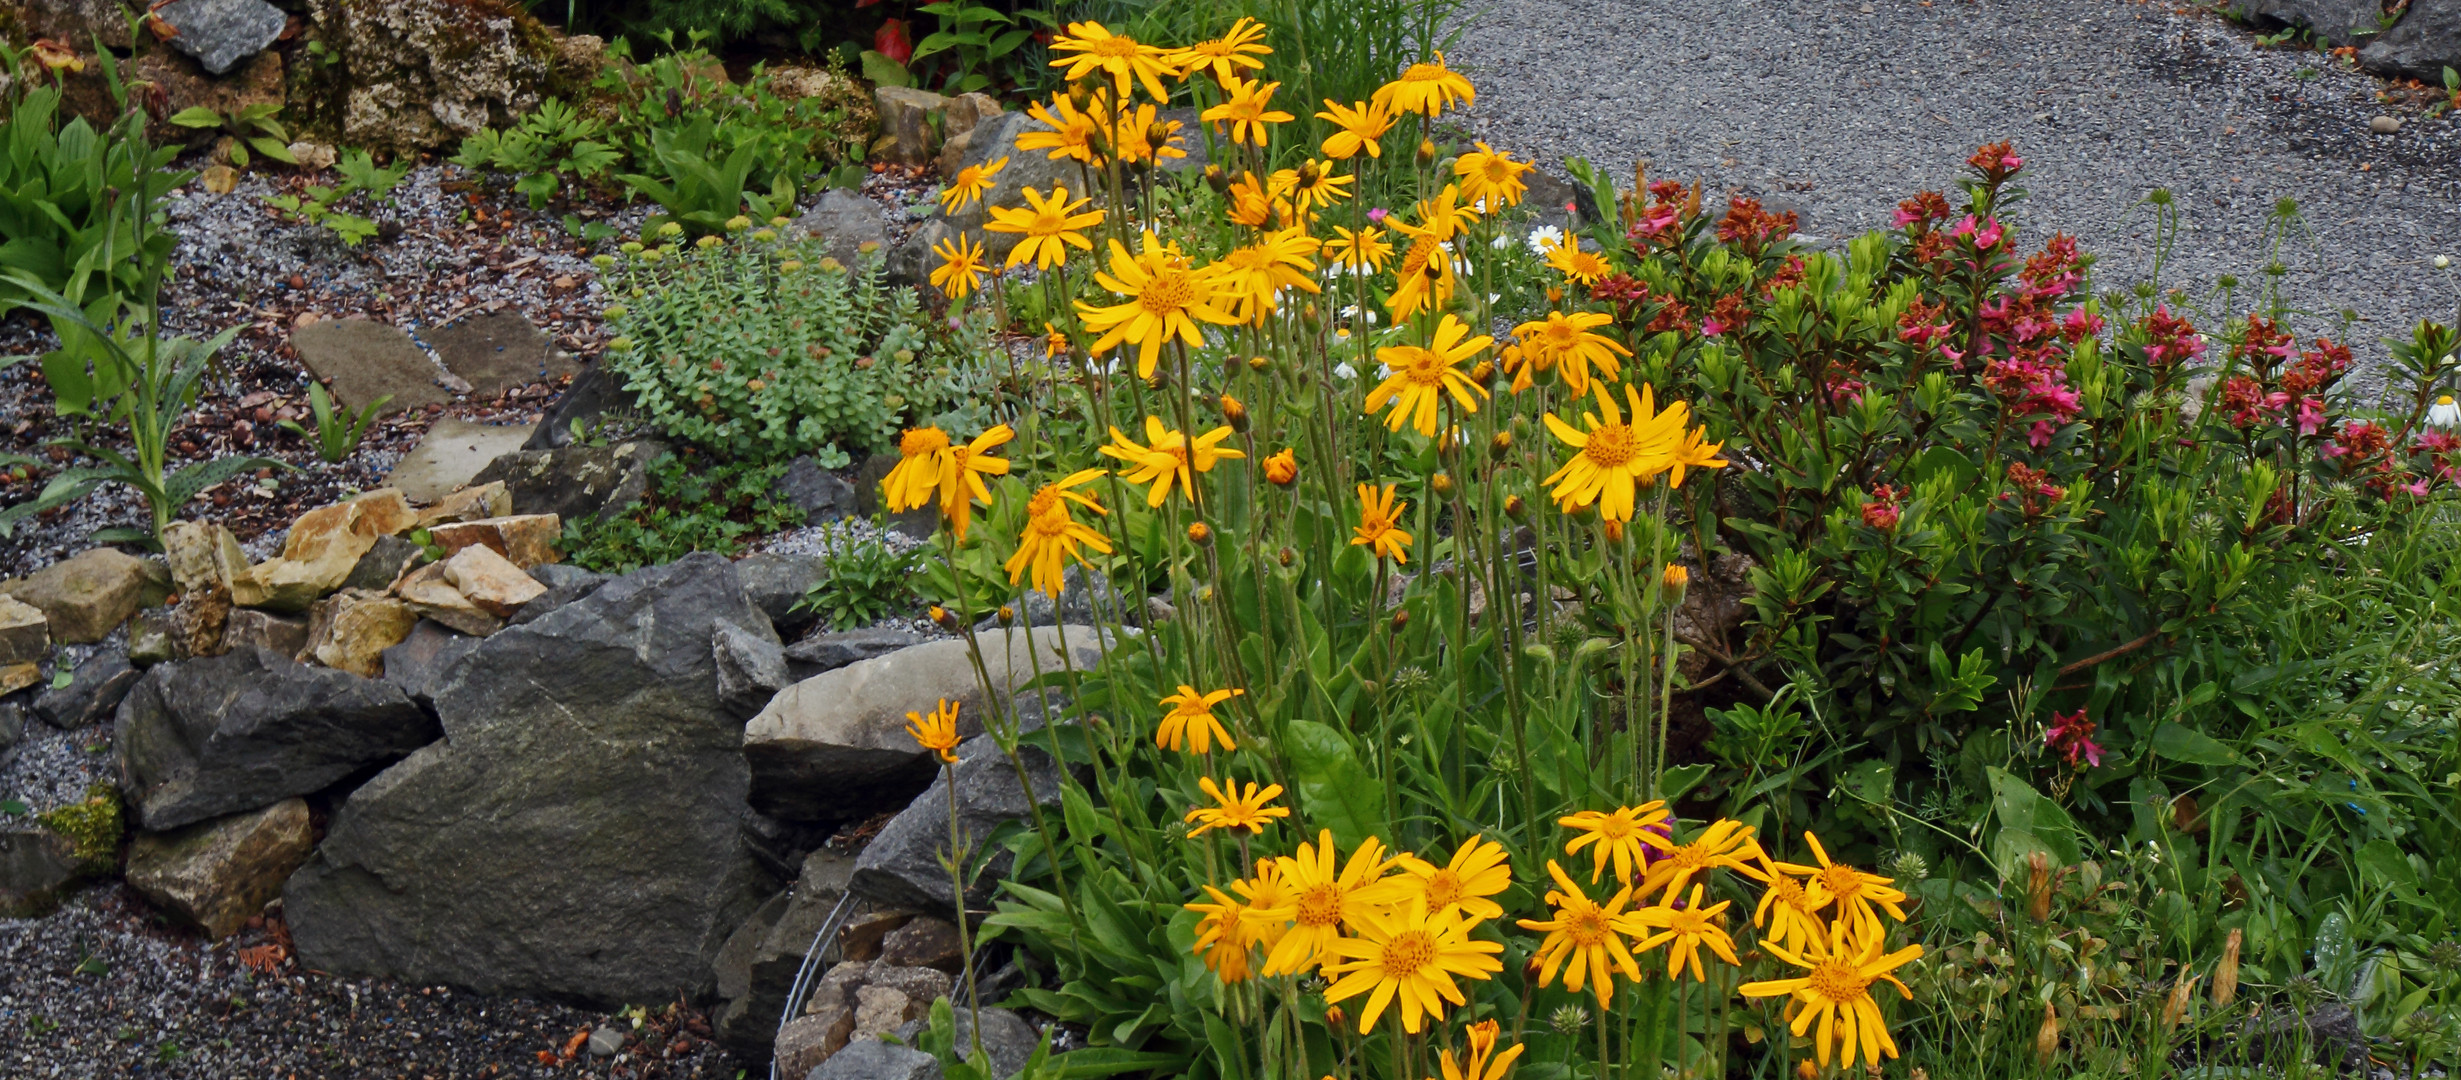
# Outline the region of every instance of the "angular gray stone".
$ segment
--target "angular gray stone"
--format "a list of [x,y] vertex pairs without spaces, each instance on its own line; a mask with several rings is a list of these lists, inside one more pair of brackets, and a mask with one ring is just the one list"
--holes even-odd
[[72,669],[70,682],[64,686],[54,686],[44,691],[34,702],[35,713],[53,727],[65,730],[85,727],[110,716],[143,674],[118,652],[98,652]]
[[2391,28],[2369,40],[2357,54],[2361,65],[2380,73],[2418,78],[2436,89],[2442,86],[2442,70],[2448,67],[2461,71],[2461,0],[2412,0],[2406,14]]
[[803,455],[792,460],[780,482],[779,493],[805,513],[806,524],[820,524],[848,516],[852,511],[854,493],[852,485],[819,465],[810,455]]
[[[935,217],[913,230],[908,237],[888,254],[884,268],[885,279],[889,284],[925,287],[931,270],[939,265],[940,259],[932,250],[943,241],[959,234],[945,219]],[[1006,234],[988,234],[994,238]]]
[[0,594],[0,664],[36,662],[46,659],[51,655],[51,645],[47,619],[41,610]]
[[714,636],[712,648],[716,671],[718,695],[723,706],[736,714],[747,718],[757,713],[782,689],[791,682],[781,649],[773,632],[760,634],[732,625],[721,625]]
[[926,916],[912,920],[882,938],[880,962],[896,966],[934,968],[955,975],[963,967],[963,943],[955,924],[948,919]]
[[781,635],[798,633],[817,622],[817,613],[807,610],[798,610],[798,606],[811,588],[828,573],[827,562],[819,556],[769,553],[756,553],[737,561],[738,572],[755,604],[767,614]]
[[939,1062],[930,1055],[906,1046],[896,1046],[873,1038],[853,1041],[811,1071],[804,1080],[940,1080],[943,1074]]
[[499,456],[471,480],[475,485],[499,480],[508,485],[516,514],[556,514],[566,522],[614,515],[638,500],[647,489],[650,465],[668,453],[667,445],[655,439],[639,439],[604,447],[572,446],[551,450],[525,450]]
[[167,611],[140,611],[128,621],[128,653],[131,662],[142,668],[175,658],[171,616]]
[[829,671],[925,642],[926,638],[918,633],[890,628],[869,628],[842,632],[825,632],[812,635],[786,648],[783,655],[797,682]]
[[462,657],[475,650],[483,639],[456,632],[432,620],[420,619],[402,642],[382,650],[384,680],[397,686],[415,703],[432,709],[434,694],[444,673]]
[[285,656],[297,657],[306,648],[309,638],[308,620],[252,609],[238,609],[231,612],[225,623],[223,645],[229,650],[263,647]]
[[257,54],[275,41],[285,27],[288,18],[281,9],[263,0],[174,0],[153,10],[154,17],[177,32],[167,42],[173,48],[196,58],[206,71],[215,75],[225,74],[240,60]]
[[[907,733],[909,712],[928,712],[943,698],[958,705],[958,731],[970,735],[983,731],[986,702],[964,639],[942,639],[829,671],[782,690],[744,729],[743,752],[753,774],[751,805],[763,813],[788,821],[822,822],[864,817],[902,803],[931,779],[937,760]],[[1039,652],[1043,671],[1059,670],[1057,650],[1064,635],[1083,670],[1101,658],[1100,633],[1091,626],[1074,626],[978,635],[985,666],[1007,695],[1036,675],[1034,651]]]
[[440,381],[446,373],[404,332],[389,324],[362,319],[321,320],[294,332],[290,342],[302,361],[319,380],[326,382],[340,405],[355,412],[382,397],[391,397],[376,413],[388,415],[453,400]]
[[595,430],[609,413],[632,407],[635,401],[624,388],[623,380],[600,365],[584,366],[562,393],[542,414],[541,419],[522,449],[533,450],[557,449],[573,444],[573,424],[578,421],[585,437],[596,434]]
[[15,701],[0,702],[0,755],[5,753],[22,741],[26,728],[24,709]]
[[586,597],[613,577],[570,564],[544,563],[530,569],[531,576],[547,588],[547,592],[525,605],[507,620],[508,625],[519,625],[534,621],[561,607]]
[[[883,905],[921,911],[952,910],[957,902],[951,877],[939,859],[955,847],[951,841],[946,772],[885,826],[858,859],[850,889]],[[971,860],[998,826],[1030,814],[1025,791],[1011,762],[989,736],[978,736],[961,745],[954,770],[959,834]],[[1018,748],[1035,801],[1048,809],[1059,804],[1062,770],[1030,739]],[[981,874],[967,883],[969,909],[988,905],[994,888],[1014,859],[1004,848],[987,859]]]
[[266,649],[256,648],[149,668],[119,707],[115,737],[120,785],[138,825],[150,831],[161,831],[319,791],[368,767],[405,755],[436,740],[438,725],[395,686],[329,668],[304,665]]
[[758,637],[769,632],[724,557],[703,553],[621,577],[536,621],[500,631],[448,666],[432,696],[446,737],[388,769],[355,791],[335,815],[322,847],[285,888],[285,910],[302,963],[325,971],[459,985],[490,994],[550,995],[609,1005],[707,993],[714,959],[730,931],[777,885],[753,858],[742,832],[748,775],[740,753],[741,724],[719,701],[712,639],[727,625]]
[[401,574],[426,555],[421,546],[401,536],[388,535],[378,537],[373,547],[361,556],[341,586],[342,590],[359,589],[380,593],[388,590]]
[[0,825],[0,918],[34,917],[47,912],[56,904],[65,889],[79,878],[82,872],[69,841],[39,824]]
[[816,205],[793,222],[793,228],[801,229],[823,244],[828,255],[848,267],[858,267],[865,256],[861,245],[873,245],[870,257],[886,258],[888,237],[885,218],[878,203],[862,194],[841,189],[833,189],[824,193]]
[[474,397],[492,398],[512,388],[540,382],[550,382],[579,372],[579,365],[561,350],[521,312],[509,308],[465,318],[445,326],[422,329],[416,337],[433,351],[444,368],[468,383]]
[[[867,458],[858,469],[854,480],[856,516],[872,517],[882,512],[881,483],[900,461],[899,455],[892,453],[879,453]],[[926,506],[887,516],[888,528],[912,539],[925,539],[931,536],[938,526],[937,508]]]
[[2254,0],[2247,13],[2258,22],[2276,26],[2305,28],[2330,45],[2364,44],[2381,31],[2382,7],[2374,0]]
[[726,1004],[717,1011],[716,1038],[742,1058],[757,1064],[771,1056],[775,1031],[801,964],[834,907],[844,895],[855,860],[821,849],[807,856],[798,879],[731,937],[715,968],[717,991]]
[[407,498],[422,504],[432,503],[465,486],[499,456],[521,450],[533,433],[533,427],[485,425],[450,417],[437,418],[414,449],[402,457],[386,476],[386,485],[400,489]]
[[[1041,1037],[1029,1023],[1009,1009],[986,1007],[981,1010],[981,1039],[983,1055],[989,1059],[988,1075],[1003,1078],[1013,1076],[1022,1070],[1040,1044]],[[973,1014],[952,998],[952,1044],[961,1058],[972,1064],[979,1064],[974,1055]],[[918,1019],[897,1031],[900,1039],[911,1044],[919,1040],[927,1022]]]

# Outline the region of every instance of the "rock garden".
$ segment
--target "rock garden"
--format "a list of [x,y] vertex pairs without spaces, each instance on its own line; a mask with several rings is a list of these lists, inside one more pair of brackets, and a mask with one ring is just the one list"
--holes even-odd
[[[573,3],[14,0],[0,117],[0,1076],[1522,1078],[2434,1074],[2461,1065],[2461,802],[2455,499],[2461,496],[2461,271],[2408,203],[2368,290],[2317,223],[2368,209],[2326,166],[2450,192],[2461,7],[2066,8],[2131,24],[2182,104],[2221,84],[2251,125],[2308,133],[2296,193],[2231,178],[2232,199],[2152,171],[2118,182],[2079,148],[2129,123],[1845,139],[1827,188],[1805,167],[1657,133],[1812,22],[1891,15],[1927,34],[2038,32],[1983,8],[1728,13],[1733,35],[1620,64],[1614,13],[1543,0],[1385,5]],[[1962,123],[2007,123],[1938,72],[1913,81]],[[1846,32],[1812,31],[1860,79],[1899,79]],[[1539,25],[1601,27],[1545,58]],[[1795,124],[1756,104],[1738,132]]]

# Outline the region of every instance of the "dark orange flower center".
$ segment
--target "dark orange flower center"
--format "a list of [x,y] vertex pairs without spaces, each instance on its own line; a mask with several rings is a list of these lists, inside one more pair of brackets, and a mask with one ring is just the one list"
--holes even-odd
[[1600,468],[1612,469],[1623,466],[1638,457],[1640,448],[1631,428],[1621,423],[1606,423],[1589,434],[1583,455]]
[[1397,935],[1384,945],[1382,965],[1388,975],[1395,977],[1409,977],[1434,964],[1437,956],[1437,945],[1434,936],[1424,931],[1410,930]]

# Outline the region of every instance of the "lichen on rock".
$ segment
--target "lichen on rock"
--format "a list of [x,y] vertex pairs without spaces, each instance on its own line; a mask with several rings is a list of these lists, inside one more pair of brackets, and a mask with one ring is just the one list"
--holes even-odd
[[38,822],[69,841],[75,858],[85,873],[108,873],[116,867],[125,825],[123,805],[115,789],[106,784],[97,784],[89,789],[86,800],[48,811],[38,816]]

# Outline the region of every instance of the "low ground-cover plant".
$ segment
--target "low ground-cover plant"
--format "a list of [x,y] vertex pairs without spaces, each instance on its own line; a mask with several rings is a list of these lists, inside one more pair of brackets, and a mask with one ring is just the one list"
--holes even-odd
[[[1165,591],[1164,604],[1099,600],[1114,649],[1092,670],[1036,656],[1074,721],[1025,734],[993,697],[984,725],[1007,755],[1050,754],[1083,767],[1002,843],[1015,855],[985,936],[1023,949],[1042,976],[1019,1000],[1090,1032],[1085,1068],[1170,1075],[1387,1077],[1484,1076],[1858,1076],[1900,1054],[1943,1077],[2287,1068],[2319,1042],[2286,1015],[2337,1000],[2410,1061],[2452,1063],[2438,905],[2461,881],[2448,861],[2453,680],[2427,661],[2450,639],[2450,578],[2451,330],[2422,323],[2399,343],[2398,406],[2371,410],[2342,390],[2348,349],[2303,335],[2270,291],[2095,290],[2090,259],[2060,235],[2020,249],[2016,151],[1983,147],[1958,194],[1909,198],[1895,227],[1825,252],[1798,243],[1785,216],[1640,177],[1627,192],[1582,167],[1606,219],[1570,237],[1515,220],[1529,166],[1482,145],[1371,155],[1394,130],[1425,138],[1475,87],[1431,56],[1359,101],[1325,103],[1333,137],[1303,140],[1261,66],[1279,55],[1240,36],[1169,51],[1079,23],[1052,45],[1074,86],[1044,106],[1059,130],[1034,151],[1078,159],[1096,196],[1036,191],[989,223],[1026,241],[999,267],[967,236],[942,244],[932,282],[962,312],[986,292],[1047,321],[1044,356],[1007,381],[1014,421],[910,428],[883,491],[891,510],[935,506],[945,522],[928,580],[952,630],[1011,620],[1021,588],[1058,594],[1069,563]],[[1203,97],[1223,171],[1205,182],[1148,181],[1159,132],[1140,110],[1187,93]],[[1502,281],[1546,274],[1537,310],[1498,312]]]
[[868,626],[901,612],[911,615],[918,598],[912,581],[924,553],[914,549],[899,549],[880,536],[851,537],[841,533],[825,556],[825,569],[797,606],[813,613],[832,630],[843,631]]
[[810,453],[826,468],[843,467],[855,456],[890,447],[902,421],[932,417],[969,401],[991,363],[978,313],[953,326],[927,316],[912,291],[886,288],[878,254],[866,254],[854,268],[838,264],[818,241],[783,239],[775,226],[756,227],[739,217],[729,231],[686,245],[680,225],[650,237],[666,246],[629,245],[626,255],[606,258],[613,303],[606,314],[617,336],[607,356],[650,423],[661,431],[729,455],[770,461]]
[[746,541],[802,524],[803,512],[778,492],[785,464],[713,460],[696,452],[665,457],[651,465],[648,489],[638,503],[606,519],[578,518],[565,523],[559,547],[574,564],[597,572],[618,574],[665,563],[700,550],[736,556]]

